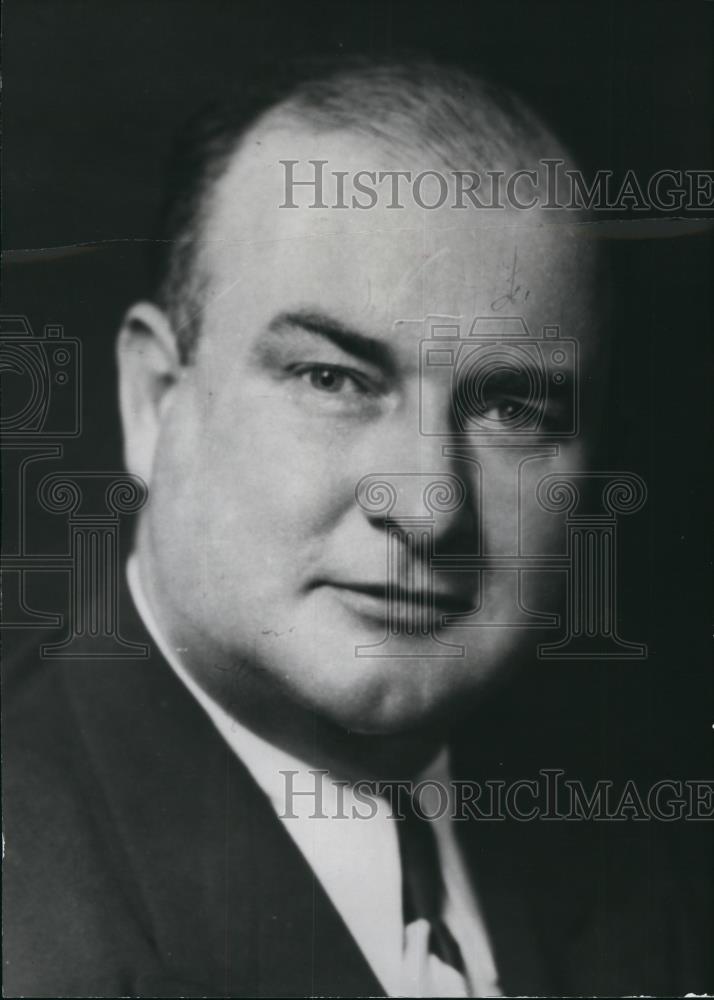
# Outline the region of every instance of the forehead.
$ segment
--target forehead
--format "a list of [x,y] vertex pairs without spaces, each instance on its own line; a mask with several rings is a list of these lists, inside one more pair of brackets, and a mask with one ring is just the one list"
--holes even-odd
[[[461,316],[466,323],[478,315],[521,315],[533,324],[561,324],[574,336],[585,336],[592,311],[592,249],[588,227],[575,224],[558,213],[454,207],[455,192],[451,187],[441,208],[427,209],[414,198],[413,178],[425,171],[437,171],[453,186],[453,173],[434,157],[347,131],[323,131],[287,123],[256,128],[245,139],[209,199],[200,263],[209,288],[209,307],[220,311],[239,308],[252,314],[294,306],[318,307],[373,330],[385,330],[402,320],[444,314]],[[408,172],[410,177],[399,179],[398,209],[393,207],[391,181],[375,183],[380,172]],[[376,203],[365,210],[351,202],[354,194],[362,204],[371,199],[354,188],[357,181],[377,189]],[[420,193],[427,204],[438,200],[437,180],[427,177]],[[316,207],[315,175],[322,177],[321,197],[325,207]],[[287,188],[288,178],[311,183]]]

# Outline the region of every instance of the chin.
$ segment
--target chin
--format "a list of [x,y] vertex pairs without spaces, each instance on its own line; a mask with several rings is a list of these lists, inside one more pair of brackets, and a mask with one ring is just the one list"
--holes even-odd
[[[485,647],[473,648],[473,634],[448,635],[449,642],[465,646],[466,656],[433,656],[433,643],[426,646],[421,639],[405,639],[391,650],[398,655],[380,655],[379,644],[385,635],[383,629],[358,630],[340,628],[339,618],[332,629],[314,629],[314,622],[299,621],[291,629],[281,624],[269,633],[261,631],[251,652],[262,672],[270,676],[291,700],[319,714],[341,728],[353,732],[385,736],[437,729],[467,713],[480,698],[482,690],[503,659],[501,650]],[[357,644],[376,645],[376,655],[354,655]]]
[[427,733],[441,728],[469,708],[476,697],[473,674],[457,673],[438,661],[413,656],[387,659],[365,658],[345,663],[341,674],[336,679],[334,669],[326,670],[319,684],[319,671],[314,676],[318,683],[308,691],[295,692],[300,699],[342,729],[367,735],[396,736],[423,731]]

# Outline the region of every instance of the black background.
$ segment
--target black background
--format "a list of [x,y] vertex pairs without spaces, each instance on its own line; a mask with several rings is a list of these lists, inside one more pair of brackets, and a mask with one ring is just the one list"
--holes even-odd
[[[160,196],[164,161],[171,136],[188,113],[218,92],[226,78],[241,79],[303,52],[387,52],[407,46],[466,63],[476,71],[514,86],[562,132],[587,165],[647,175],[662,168],[706,169],[712,166],[712,3],[436,2],[236,2],[165,0],[6,0],[4,14],[4,224],[3,313],[26,313],[37,333],[45,323],[58,323],[83,342],[84,432],[66,447],[67,468],[119,469],[121,464],[112,342],[124,308],[146,292],[145,241],[151,237]],[[583,702],[596,700],[609,721],[591,732],[636,777],[642,757],[655,755],[661,776],[705,777],[710,771],[714,719],[710,659],[709,447],[711,340],[711,240],[705,226],[693,224],[674,238],[665,223],[654,222],[611,239],[616,282],[615,343],[609,393],[609,468],[636,470],[649,485],[646,511],[622,526],[626,541],[622,577],[623,637],[647,641],[650,653],[646,662],[568,666],[584,678],[579,699],[570,686],[543,682],[568,671],[541,663],[524,708],[546,718],[565,714],[580,740],[588,740],[588,728],[579,728]],[[36,524],[36,549],[64,545],[50,517]]]

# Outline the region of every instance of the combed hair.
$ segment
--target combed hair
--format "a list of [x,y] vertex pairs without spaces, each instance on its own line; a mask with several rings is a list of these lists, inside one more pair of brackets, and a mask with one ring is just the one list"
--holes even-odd
[[158,252],[155,282],[157,302],[168,314],[177,337],[181,359],[186,364],[192,359],[201,327],[204,281],[198,261],[210,193],[239,151],[246,135],[266,117],[279,116],[282,121],[305,123],[324,131],[346,130],[394,148],[433,153],[444,166],[455,170],[534,166],[534,159],[565,152],[557,139],[522,101],[511,93],[475,77],[462,69],[408,55],[397,60],[352,58],[304,62],[273,74],[269,82],[254,80],[197,113],[178,137],[169,164],[165,198],[156,245]]

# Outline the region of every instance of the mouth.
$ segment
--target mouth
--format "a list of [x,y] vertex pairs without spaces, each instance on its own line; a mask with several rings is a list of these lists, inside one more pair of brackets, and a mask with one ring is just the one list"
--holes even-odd
[[444,615],[466,614],[474,609],[475,597],[463,593],[436,589],[415,590],[402,587],[396,584],[387,585],[370,583],[325,581],[321,585],[331,590],[342,604],[363,617],[394,626],[399,625],[407,629],[426,630],[439,626]]

